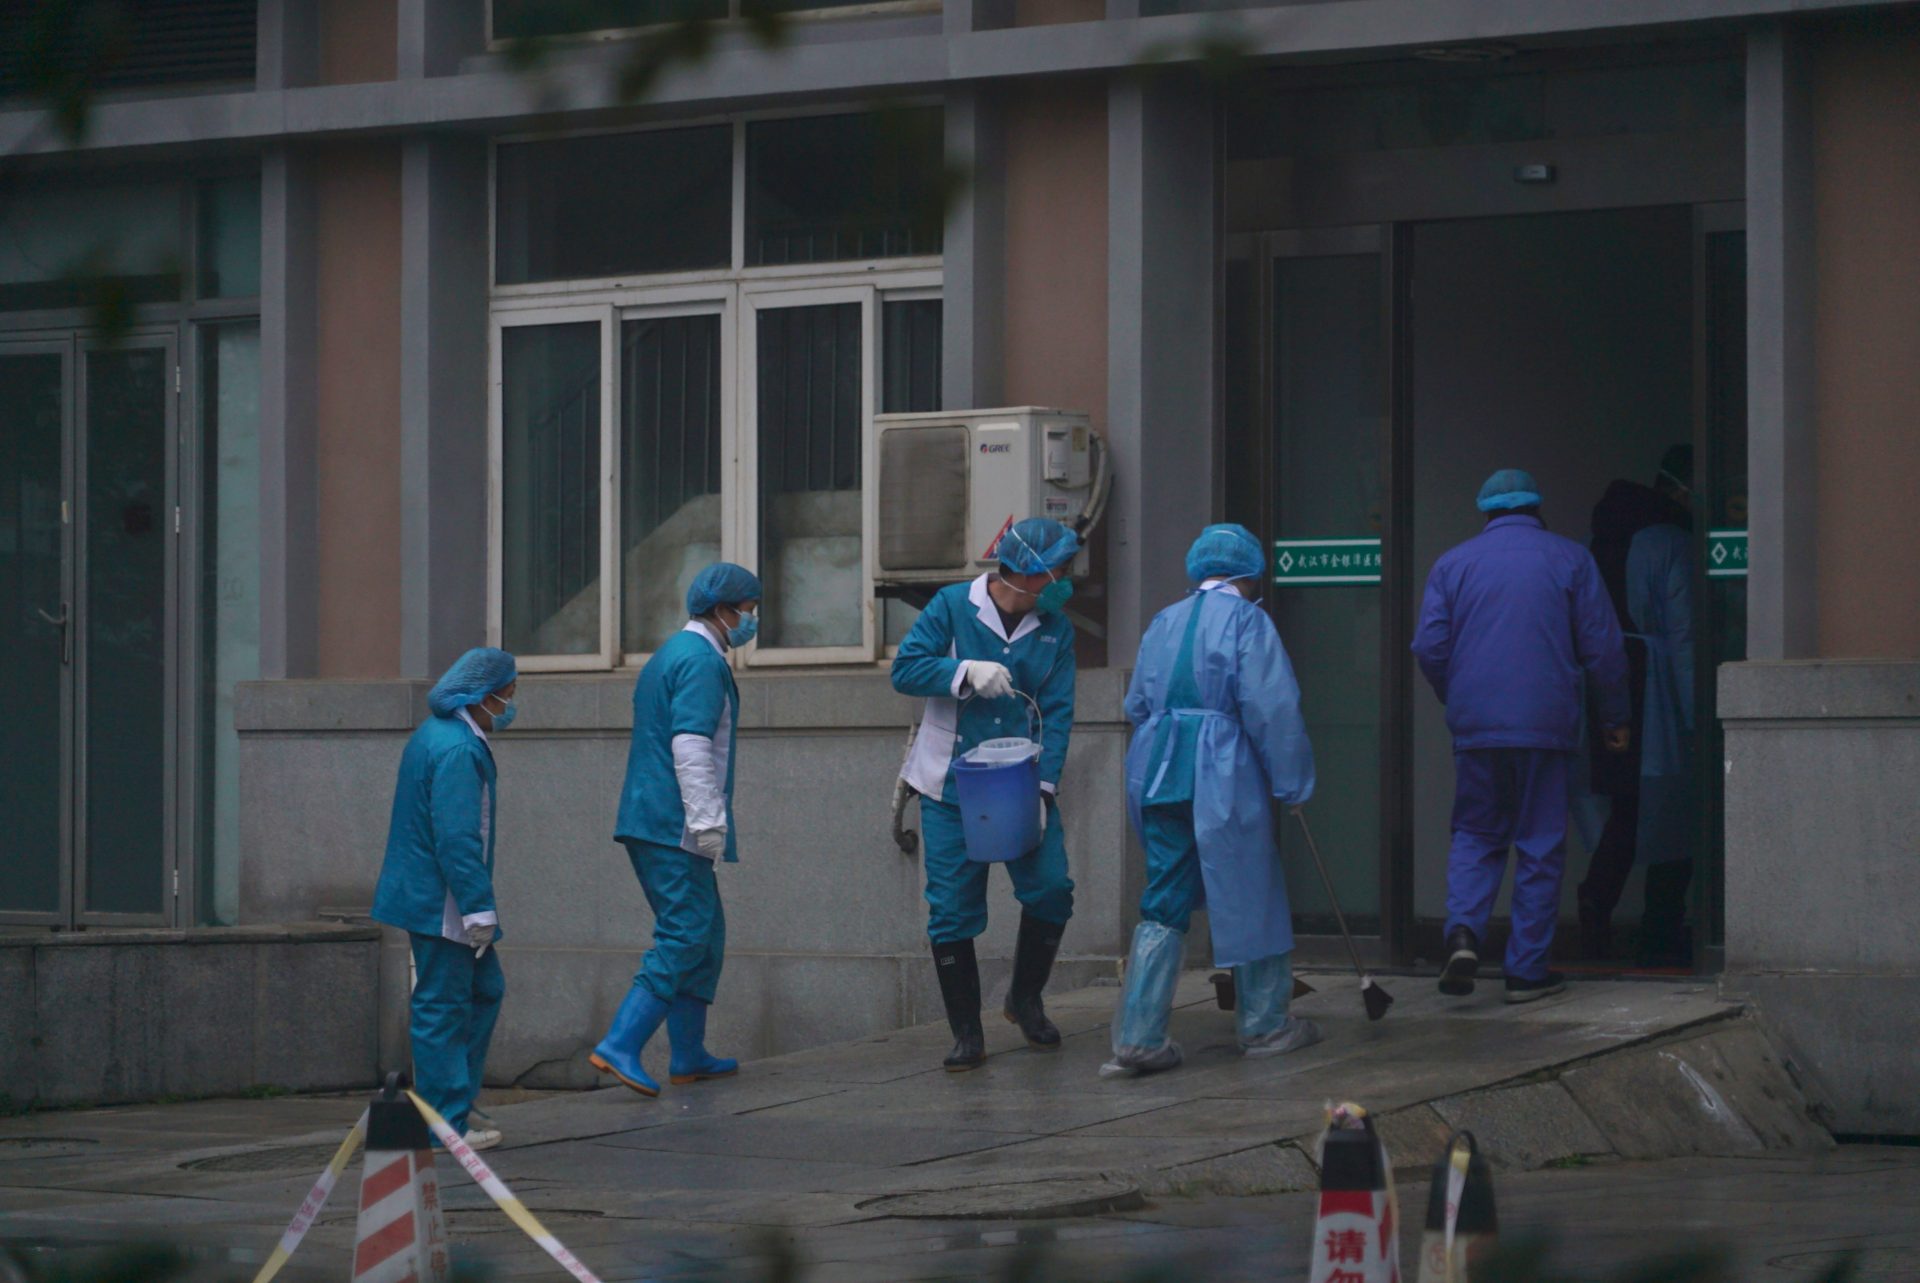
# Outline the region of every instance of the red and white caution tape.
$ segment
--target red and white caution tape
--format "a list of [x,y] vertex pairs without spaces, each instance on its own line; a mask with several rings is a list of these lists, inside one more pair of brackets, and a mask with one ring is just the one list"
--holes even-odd
[[354,1150],[364,1138],[368,1121],[368,1111],[363,1111],[285,1229],[278,1245],[252,1283],[267,1283],[278,1273],[301,1243],[325,1206],[339,1177],[351,1158]]
[[534,1215],[434,1109],[415,1092],[409,1091],[408,1095],[442,1145],[458,1159],[464,1169],[513,1222],[580,1283],[602,1283],[599,1279],[550,1233]]

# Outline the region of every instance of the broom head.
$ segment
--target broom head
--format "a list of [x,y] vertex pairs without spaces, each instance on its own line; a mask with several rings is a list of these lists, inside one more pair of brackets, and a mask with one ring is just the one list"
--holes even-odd
[[1395,999],[1369,975],[1362,978],[1362,995],[1367,1015],[1370,1021],[1378,1021],[1384,1017]]

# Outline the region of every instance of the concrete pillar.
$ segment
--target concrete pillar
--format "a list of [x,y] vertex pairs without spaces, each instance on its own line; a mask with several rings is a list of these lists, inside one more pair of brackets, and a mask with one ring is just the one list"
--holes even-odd
[[486,49],[487,0],[398,0],[398,72],[401,79],[441,76],[457,73],[463,60]]
[[961,409],[998,405],[1003,398],[1003,345],[1006,250],[1006,217],[1004,109],[991,90],[967,86],[948,95],[944,109],[948,159],[965,167],[970,178],[947,222],[944,246],[942,389],[946,408]]
[[1811,69],[1805,36],[1786,24],[1774,24],[1751,33],[1746,50],[1746,151],[1748,278],[1750,553],[1747,656],[1760,661],[1817,655],[1819,624],[1817,601],[1817,490],[1814,343],[1814,192]]
[[1182,557],[1187,540],[1215,515],[1217,175],[1214,111],[1204,90],[1182,78],[1116,78],[1109,96],[1109,394],[1107,439],[1114,457],[1115,485],[1108,521],[1109,663],[1129,665],[1147,621],[1186,590]]
[[267,679],[307,677],[317,672],[317,583],[315,313],[315,203],[311,156],[301,148],[278,146],[267,149],[262,161],[261,395],[259,419],[261,467],[260,539],[261,583],[261,677]]
[[414,677],[434,677],[466,648],[484,642],[486,601],[488,444],[487,396],[488,158],[484,139],[415,138],[406,142],[402,159],[400,559],[401,674]]
[[259,0],[256,51],[256,86],[263,91],[309,86],[317,82],[319,35],[317,6],[309,0]]

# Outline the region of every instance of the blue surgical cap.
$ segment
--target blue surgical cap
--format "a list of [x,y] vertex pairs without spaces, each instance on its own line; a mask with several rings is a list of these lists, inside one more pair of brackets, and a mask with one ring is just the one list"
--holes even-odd
[[1081,540],[1074,532],[1060,522],[1047,518],[1028,518],[1015,524],[1004,533],[997,544],[997,557],[1002,568],[1017,574],[1038,574],[1050,572],[1070,562],[1079,550]]
[[451,716],[460,709],[476,704],[518,679],[515,658],[506,651],[489,647],[477,647],[466,652],[438,680],[427,696],[429,707],[436,716]]
[[698,572],[688,590],[685,606],[690,617],[702,616],[722,604],[733,605],[760,600],[763,594],[760,581],[752,572],[734,563],[717,562]]
[[1491,475],[1481,488],[1477,501],[1477,508],[1483,513],[1537,506],[1542,502],[1538,486],[1531,474],[1520,469],[1502,469]]
[[1236,524],[1216,524],[1206,527],[1192,545],[1186,557],[1186,568],[1189,579],[1196,583],[1215,578],[1237,579],[1248,578],[1264,578],[1266,569],[1265,551],[1259,540],[1243,526]]

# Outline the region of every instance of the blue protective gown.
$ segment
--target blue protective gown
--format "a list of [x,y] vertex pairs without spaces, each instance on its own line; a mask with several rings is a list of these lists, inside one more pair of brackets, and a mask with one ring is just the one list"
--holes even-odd
[[726,862],[738,862],[732,806],[739,695],[726,657],[700,624],[673,635],[650,659],[637,680],[633,697],[633,730],[615,837],[624,845],[655,918],[654,939],[634,979],[665,1003],[683,995],[712,1003],[724,960],[725,920],[713,862],[698,854],[687,822],[671,745],[676,735],[710,738],[725,756]]
[[1669,523],[1645,528],[1634,537],[1627,559],[1626,584],[1628,610],[1648,651],[1640,764],[1641,792],[1635,863],[1650,864],[1691,858],[1695,784],[1692,744],[1695,726],[1692,603],[1692,540],[1687,531]]
[[[986,928],[985,892],[988,866],[967,860],[950,763],[987,739],[1032,734],[1028,706],[1019,697],[962,699],[961,660],[988,660],[1010,669],[1014,687],[1036,701],[1042,720],[1040,770],[1043,790],[1054,793],[1064,767],[1073,724],[1076,675],[1073,626],[1063,615],[1027,614],[1008,636],[982,575],[970,583],[943,588],[916,621],[893,661],[891,676],[896,691],[927,700],[913,752],[901,775],[921,797],[930,940],[939,945],[974,938]],[[1006,864],[1018,901],[1035,918],[1058,925],[1071,919],[1073,884],[1067,870],[1064,832],[1057,806],[1047,805],[1047,831],[1034,852]]]
[[[1291,951],[1293,942],[1289,903],[1272,827],[1272,800],[1295,806],[1311,798],[1315,778],[1312,752],[1299,707],[1300,692],[1280,637],[1266,611],[1225,586],[1220,591],[1200,591],[1158,613],[1142,641],[1125,707],[1135,730],[1126,761],[1130,816],[1148,852],[1148,889],[1142,905],[1143,916],[1184,931],[1194,879],[1181,873],[1189,827],[1210,920],[1216,966],[1237,966]],[[1165,834],[1168,816],[1179,817],[1176,837]]]
[[411,737],[400,762],[386,851],[372,907],[373,919],[409,932],[416,979],[410,1001],[410,1035],[415,1073],[422,1094],[456,1131],[464,1134],[506,987],[497,949],[477,957],[459,929],[459,918],[496,912],[493,886],[496,767],[486,740],[457,715],[430,717]]

